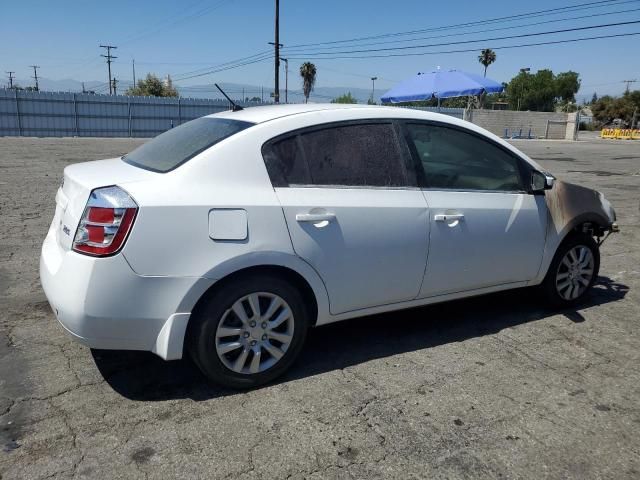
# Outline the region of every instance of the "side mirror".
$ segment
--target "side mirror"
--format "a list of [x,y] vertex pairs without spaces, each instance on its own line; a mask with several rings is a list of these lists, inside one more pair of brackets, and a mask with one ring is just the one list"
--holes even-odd
[[555,179],[551,174],[544,172],[537,171],[533,171],[531,179],[531,191],[534,193],[540,193],[553,187]]

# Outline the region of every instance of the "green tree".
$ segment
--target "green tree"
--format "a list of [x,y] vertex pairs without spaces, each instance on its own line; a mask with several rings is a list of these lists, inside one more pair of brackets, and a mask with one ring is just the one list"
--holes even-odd
[[171,78],[168,76],[165,82],[161,81],[155,74],[147,73],[146,78],[138,81],[136,86],[128,89],[124,95],[137,96],[173,97],[178,97],[178,93],[172,84]]
[[578,91],[580,87],[579,73],[568,70],[567,72],[562,72],[555,76],[556,96],[560,98],[564,103],[575,102],[575,95]]
[[620,119],[629,125],[633,122],[634,111],[636,114],[636,120],[640,114],[640,89],[632,92],[627,92],[621,97],[604,96],[598,99],[591,107],[595,120],[604,125],[610,124],[616,119]]
[[307,103],[309,96],[315,85],[316,79],[317,70],[315,64],[308,62],[304,62],[300,67],[300,76],[302,77],[303,87],[303,91],[305,98],[305,103]]
[[484,75],[486,78],[486,73],[488,66],[495,62],[497,57],[495,52],[491,49],[483,49],[478,57],[478,61],[484,66]]
[[591,100],[591,104],[595,104],[598,100],[598,97],[596,92],[594,92]]
[[506,87],[507,99],[510,109],[517,110],[545,111],[550,112],[556,110],[556,106],[560,105],[564,108],[575,100],[575,96],[580,86],[579,75],[575,72],[563,72],[555,76],[551,70],[543,69],[533,74],[526,72],[521,72],[510,80]]
[[350,92],[347,93],[342,95],[335,98],[331,101],[331,103],[340,104],[356,104],[358,103],[355,97],[354,98]]

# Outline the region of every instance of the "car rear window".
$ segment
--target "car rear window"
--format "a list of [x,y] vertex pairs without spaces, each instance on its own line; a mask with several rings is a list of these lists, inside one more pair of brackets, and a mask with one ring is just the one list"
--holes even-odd
[[164,173],[176,168],[203,151],[221,141],[253,125],[253,123],[221,118],[202,117],[188,122],[161,134],[121,158],[126,162],[138,167],[157,172]]

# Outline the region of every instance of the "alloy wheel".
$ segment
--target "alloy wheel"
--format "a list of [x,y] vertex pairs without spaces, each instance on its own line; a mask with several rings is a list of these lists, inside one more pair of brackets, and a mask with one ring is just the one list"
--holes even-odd
[[561,298],[568,301],[576,299],[586,291],[592,280],[594,273],[594,258],[590,249],[583,245],[578,245],[571,248],[565,255],[559,265],[556,275],[556,289]]
[[292,342],[294,330],[294,318],[292,310],[284,299],[272,293],[264,292],[255,292],[244,296],[235,301],[231,307],[225,312],[217,327],[215,338],[216,353],[222,362],[228,369],[241,374],[253,374],[260,373],[274,366],[285,354]]

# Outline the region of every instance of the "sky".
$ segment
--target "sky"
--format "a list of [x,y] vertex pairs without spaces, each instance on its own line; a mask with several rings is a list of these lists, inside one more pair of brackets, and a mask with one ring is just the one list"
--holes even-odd
[[[549,68],[556,72],[571,70],[579,72],[582,81],[581,96],[623,93],[626,79],[640,79],[639,35],[570,43],[507,49],[501,47],[510,45],[640,32],[640,23],[500,40],[496,38],[614,23],[640,21],[640,0],[587,1],[539,0],[535,2],[491,1],[430,2],[423,0],[396,0],[391,3],[359,0],[280,0],[280,42],[285,45],[281,55],[289,57],[289,83],[291,89],[300,88],[299,65],[307,59],[317,66],[317,86],[371,89],[371,77],[377,77],[376,91],[385,91],[396,83],[419,72],[450,68],[483,73],[477,57],[481,48],[494,48],[498,60],[488,68],[488,76],[499,81],[508,81],[522,68],[538,69]],[[184,87],[230,82],[273,88],[274,67],[272,58],[215,73],[189,78],[223,64],[262,53],[269,54],[274,37],[274,0],[112,0],[107,2],[88,0],[23,0],[4,4],[0,21],[0,74],[10,71],[25,84],[33,73],[29,65],[39,65],[38,75],[55,80],[69,79],[106,82],[107,68],[100,44],[117,45],[112,73],[125,85],[133,79],[131,63],[135,58],[137,78],[151,71],[160,76],[171,75],[177,85]],[[547,12],[496,22],[496,18],[580,5],[581,9]],[[388,34],[394,35],[347,43],[336,43],[299,47],[295,45],[332,42]],[[335,53],[434,44],[446,45],[374,52]],[[325,57],[402,54],[417,55],[374,58],[329,58]],[[471,22],[483,22],[472,25],[442,28]],[[416,30],[424,30],[410,35],[396,34]],[[472,50],[458,53],[444,53],[452,50]],[[244,63],[262,58],[253,56]]]

